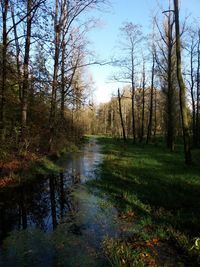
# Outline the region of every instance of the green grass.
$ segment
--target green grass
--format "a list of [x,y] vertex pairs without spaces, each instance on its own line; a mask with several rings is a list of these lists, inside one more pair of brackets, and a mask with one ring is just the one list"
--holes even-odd
[[[189,266],[200,266],[195,262],[198,257],[198,252],[194,250],[190,250],[194,242],[194,238],[200,236],[200,167],[197,162],[200,157],[200,150],[193,151],[193,165],[189,166],[185,165],[183,155],[183,149],[181,145],[177,146],[175,152],[171,153],[166,149],[162,143],[153,144],[147,146],[142,144],[133,145],[130,140],[126,145],[120,140],[116,140],[109,138],[104,138],[100,137],[99,141],[103,146],[104,160],[100,168],[100,173],[101,179],[91,182],[90,185],[100,189],[99,192],[104,192],[118,209],[120,213],[134,212],[135,216],[132,220],[137,236],[137,242],[148,242],[149,240],[158,239],[166,245],[171,246],[177,255],[183,253],[189,262]],[[146,248],[140,246],[139,252],[142,253]],[[184,261],[179,266],[188,266]],[[120,266],[130,266],[122,263]],[[161,262],[159,265],[154,266],[162,266]]]

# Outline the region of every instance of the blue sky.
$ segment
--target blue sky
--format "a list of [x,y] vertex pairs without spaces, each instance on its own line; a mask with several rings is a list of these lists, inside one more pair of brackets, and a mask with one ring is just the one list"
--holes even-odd
[[[109,60],[112,56],[116,56],[117,50],[116,45],[119,38],[119,29],[124,21],[130,21],[136,24],[141,24],[143,29],[144,33],[151,33],[151,17],[157,14],[162,16],[162,10],[168,9],[168,0],[110,0],[112,7],[108,11],[100,13],[96,12],[92,15],[99,17],[103,25],[96,29],[92,30],[89,35],[89,39],[91,42],[90,48],[94,51],[98,58],[103,59],[107,59]],[[110,78],[114,70],[112,67],[108,66],[103,67],[97,66],[91,66],[89,70],[93,77],[95,84],[96,91],[95,89],[94,99],[96,103],[109,101],[112,93],[116,93],[118,86],[123,86],[118,84],[111,81]],[[189,16],[188,23],[195,18],[200,21],[200,0],[181,0],[181,8],[180,12],[182,17]]]

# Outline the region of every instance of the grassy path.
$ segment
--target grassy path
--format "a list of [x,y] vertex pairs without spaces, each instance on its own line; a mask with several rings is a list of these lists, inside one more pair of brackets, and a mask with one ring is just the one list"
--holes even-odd
[[182,151],[182,147],[177,147],[177,151],[173,153],[169,153],[161,144],[145,146],[141,145],[134,145],[130,142],[125,145],[120,141],[109,138],[99,138],[99,142],[103,145],[104,160],[100,168],[101,179],[91,182],[90,185],[105,193],[113,204],[119,211],[119,217],[129,222],[129,226],[127,230],[127,238],[122,238],[117,240],[109,239],[105,241],[105,247],[111,262],[112,266],[169,266],[200,266],[198,262],[198,250],[190,250],[194,242],[194,238],[200,236],[200,167],[197,163],[200,155],[199,151],[194,151],[194,165],[189,167],[184,164]]

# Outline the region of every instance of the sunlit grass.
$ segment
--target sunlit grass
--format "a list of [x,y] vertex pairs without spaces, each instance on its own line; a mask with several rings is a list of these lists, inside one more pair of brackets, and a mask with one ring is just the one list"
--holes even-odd
[[[102,137],[98,139],[103,145],[104,160],[101,166],[100,177],[102,178],[89,184],[95,187],[106,193],[109,199],[118,209],[119,213],[127,212],[131,210],[136,215],[132,219],[132,224],[135,225],[139,241],[144,242],[156,238],[165,242],[171,242],[183,252],[190,261],[194,253],[190,249],[196,236],[200,236],[200,214],[199,210],[200,204],[200,168],[198,161],[200,154],[198,150],[193,151],[193,166],[186,166],[184,162],[182,145],[177,145],[175,153],[170,153],[161,142],[159,143],[146,146],[142,144],[133,145],[130,141],[126,145],[120,140],[116,140]],[[121,260],[121,265],[117,263],[116,255],[110,255],[116,266],[133,266],[124,264]],[[190,266],[196,266],[195,264]]]

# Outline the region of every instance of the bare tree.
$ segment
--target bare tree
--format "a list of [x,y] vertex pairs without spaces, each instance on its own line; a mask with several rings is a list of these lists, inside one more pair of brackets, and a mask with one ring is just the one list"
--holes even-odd
[[21,109],[21,138],[23,143],[25,136],[26,132],[27,120],[27,113],[28,101],[29,81],[29,68],[30,50],[31,38],[32,20],[32,16],[31,12],[32,6],[32,0],[28,0],[27,3],[27,17],[26,32],[25,51],[23,67],[23,81],[22,90]]
[[[82,13],[90,9],[99,7],[100,5],[105,3],[105,0],[89,0],[79,1],[55,0],[54,19],[54,63],[52,85],[51,100],[51,104],[49,118],[49,151],[53,150],[52,149],[53,140],[55,128],[57,107],[57,100],[58,90],[61,83],[61,112],[61,116],[63,116],[63,112],[65,103],[65,97],[72,83],[77,67],[80,62],[80,56],[76,62],[74,66],[70,66],[72,73],[70,78],[67,82],[68,84],[66,89],[66,85],[65,72],[66,74],[65,65],[65,58],[67,54],[70,56],[70,52],[66,50],[67,43],[73,36],[71,35],[74,23]],[[59,77],[61,72],[61,82],[60,84]],[[69,49],[73,51],[74,45]],[[61,64],[61,69],[59,68]],[[73,63],[74,65],[74,58]]]
[[123,96],[120,95],[120,91],[118,87],[118,96],[119,110],[121,125],[122,129],[123,137],[124,142],[126,142],[126,135],[125,130],[123,117],[121,103],[121,97]]
[[153,43],[152,48],[152,62],[151,75],[151,79],[150,96],[150,100],[149,117],[148,125],[147,136],[146,143],[148,144],[151,139],[152,134],[152,130],[153,114],[153,108],[154,92],[154,87],[155,71],[155,64],[156,62],[155,57],[156,55],[155,46]]
[[7,42],[8,38],[7,33],[7,18],[9,2],[8,0],[2,0],[1,3],[2,12],[3,26],[3,37],[2,56],[2,76],[1,93],[0,112],[0,130],[1,138],[3,141],[4,137],[4,112],[5,98],[5,94],[7,78],[7,49],[8,47]]
[[121,33],[124,38],[122,44],[122,49],[127,52],[125,52],[125,56],[124,59],[120,60],[120,68],[126,70],[121,74],[121,78],[118,78],[119,81],[121,79],[127,81],[131,84],[131,103],[132,109],[131,107],[132,113],[132,133],[133,141],[135,144],[136,138],[136,133],[135,112],[135,101],[136,79],[136,69],[137,63],[136,58],[136,53],[139,44],[143,38],[142,39],[142,34],[140,25],[133,24],[132,22],[125,22],[123,26],[120,29]]
[[[189,53],[190,66],[188,82],[190,90],[192,105],[192,123],[193,141],[193,146],[195,146],[197,145],[197,141],[196,122],[196,113],[197,109],[195,95],[195,86],[197,78],[195,68],[195,56],[197,53],[196,49],[197,45],[196,38],[196,32],[190,30],[190,34],[189,45],[188,49],[187,49]],[[197,67],[198,69],[198,66]]]
[[200,29],[198,30],[198,34],[197,51],[197,71],[196,75],[197,79],[197,88],[196,105],[196,124],[196,135],[197,145],[200,146]]
[[174,9],[175,19],[176,39],[176,49],[177,69],[177,78],[179,86],[180,94],[179,93],[180,99],[180,104],[182,123],[183,132],[184,148],[185,160],[186,164],[191,164],[192,160],[191,155],[190,138],[189,131],[189,127],[187,111],[186,94],[186,89],[182,74],[181,50],[180,30],[179,19],[179,2],[178,0],[174,0]]
[[[176,120],[177,115],[176,108],[177,99],[176,98],[176,86],[177,82],[175,73],[177,72],[175,68],[176,64],[175,53],[175,47],[174,24],[174,16],[169,12],[164,12],[165,16],[163,25],[163,29],[160,29],[156,19],[155,20],[157,28],[159,32],[160,40],[157,42],[159,51],[156,56],[157,65],[158,67],[158,71],[160,78],[163,90],[164,95],[166,96],[165,105],[165,111],[166,133],[167,147],[172,151],[174,151],[175,136]],[[169,2],[169,10],[171,10],[170,0]]]
[[60,25],[62,14],[59,14],[59,0],[55,0],[55,4],[54,23],[54,63],[53,74],[52,87],[51,100],[51,104],[49,120],[49,127],[50,131],[49,142],[49,151],[53,150],[52,149],[52,145],[55,127],[56,106],[57,91],[59,63],[60,45],[60,38],[61,30],[60,32],[61,25]]
[[141,126],[141,131],[140,142],[142,142],[144,138],[144,127],[145,111],[145,93],[146,79],[145,66],[145,62],[143,57],[143,63],[142,78],[142,111]]

